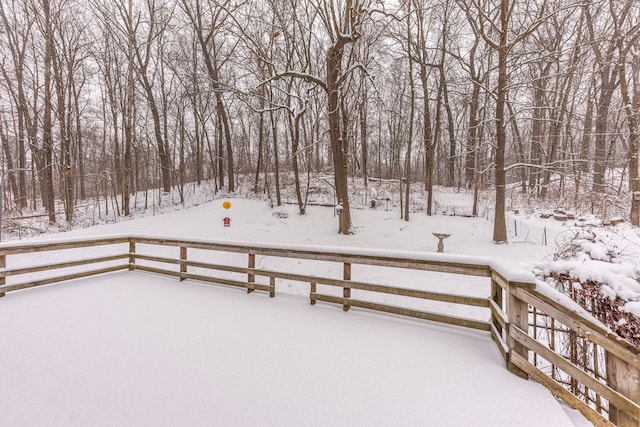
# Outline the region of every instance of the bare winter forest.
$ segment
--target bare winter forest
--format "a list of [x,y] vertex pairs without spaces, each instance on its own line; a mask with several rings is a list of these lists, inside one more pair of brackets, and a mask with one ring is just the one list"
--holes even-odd
[[[426,191],[426,214],[432,214],[434,185],[494,192],[495,200],[494,241],[506,241],[504,213],[507,194],[514,191],[541,203],[599,203],[607,196],[620,198],[633,224],[639,223],[640,185],[638,174],[638,126],[640,118],[640,2],[634,0],[129,0],[1,0],[0,7],[0,128],[3,210],[45,210],[50,222],[73,220],[74,207],[93,197],[118,197],[118,215],[129,215],[131,194],[152,189],[182,193],[186,183],[214,182],[214,191],[236,192],[239,175],[251,181],[253,192],[266,193],[279,205],[283,175],[293,176],[299,209],[303,214],[311,176],[329,177],[340,207],[339,233],[350,232],[349,180],[393,179],[405,186],[396,187],[409,200],[411,183],[420,183]],[[409,221],[410,203],[404,204],[403,218]],[[55,208],[63,205],[64,218]]]

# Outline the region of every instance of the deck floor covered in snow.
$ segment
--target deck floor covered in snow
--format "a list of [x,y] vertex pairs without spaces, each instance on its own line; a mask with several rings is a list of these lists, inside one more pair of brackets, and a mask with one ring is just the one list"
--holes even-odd
[[534,381],[525,381],[508,372],[489,334],[416,320],[353,309],[345,314],[340,306],[319,303],[312,307],[304,297],[281,294],[270,300],[269,294],[166,278],[139,272],[123,272],[12,293],[0,299],[0,426],[366,426],[575,426],[575,415],[557,402],[550,392]]

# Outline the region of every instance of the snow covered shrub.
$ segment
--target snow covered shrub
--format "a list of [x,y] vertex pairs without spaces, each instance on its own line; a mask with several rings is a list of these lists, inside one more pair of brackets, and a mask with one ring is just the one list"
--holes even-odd
[[570,297],[619,336],[640,349],[640,317],[626,308],[629,303],[622,298],[607,284],[593,280],[577,281],[568,273],[554,272],[544,280],[557,289]]
[[275,218],[285,219],[289,216],[287,212],[283,210],[277,210],[272,213],[272,216],[277,217]]
[[640,349],[640,273],[637,266],[622,262],[622,252],[605,229],[579,230],[572,239],[560,247],[553,256],[553,260],[540,263],[536,268],[536,276],[551,286],[570,297],[619,336]]

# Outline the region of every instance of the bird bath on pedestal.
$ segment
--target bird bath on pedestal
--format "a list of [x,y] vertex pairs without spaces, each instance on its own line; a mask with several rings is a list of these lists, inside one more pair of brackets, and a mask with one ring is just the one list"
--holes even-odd
[[444,252],[444,245],[443,240],[446,238],[450,237],[451,234],[433,232],[432,234],[437,238],[439,239],[437,252]]

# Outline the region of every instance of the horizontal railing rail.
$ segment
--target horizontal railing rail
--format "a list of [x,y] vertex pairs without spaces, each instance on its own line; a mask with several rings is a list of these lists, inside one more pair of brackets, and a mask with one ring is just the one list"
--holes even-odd
[[[531,273],[510,265],[482,258],[438,253],[424,253],[286,245],[268,245],[240,242],[223,242],[137,236],[117,236],[105,238],[61,241],[27,244],[6,244],[0,247],[0,297],[9,292],[121,270],[138,270],[172,277],[243,288],[248,292],[264,291],[275,298],[277,287],[300,286],[312,305],[321,302],[340,305],[345,312],[354,307],[439,322],[489,332],[510,371],[524,378],[532,377],[598,425],[639,426],[640,414],[638,381],[640,369],[638,350],[595,321],[569,300],[557,301],[562,298],[544,285],[539,287]],[[460,276],[469,294],[453,293],[427,272]],[[386,283],[375,283],[371,280],[354,280],[354,271],[359,274],[372,266],[392,273]],[[469,310],[479,310],[487,320],[460,315],[451,309],[452,305]],[[412,271],[410,283],[401,285],[408,279],[396,270]],[[100,253],[87,257],[87,251],[102,246]],[[283,259],[294,260],[301,271],[294,271],[293,263],[281,263]],[[579,358],[597,361],[588,366],[580,362]],[[486,281],[486,285],[469,284],[474,281]],[[478,286],[487,292],[479,296]],[[41,253],[49,253],[43,263]]]
[[[128,269],[130,264],[129,237],[116,237],[53,242],[40,244],[22,244],[16,245],[6,244],[0,247],[0,297],[6,293],[34,287],[83,278],[105,273]],[[113,253],[87,258],[85,249],[93,249],[101,246],[109,246],[113,248]],[[68,252],[58,256],[67,259],[59,262],[43,262],[40,256],[43,252],[54,253]],[[28,258],[20,267],[6,269],[7,257]],[[14,277],[19,280],[7,284],[7,277]],[[65,274],[54,275],[65,270],[69,271]],[[48,259],[55,259],[56,256],[49,255]],[[47,273],[38,275],[34,273]]]

